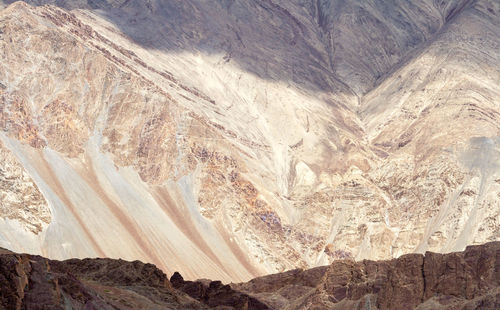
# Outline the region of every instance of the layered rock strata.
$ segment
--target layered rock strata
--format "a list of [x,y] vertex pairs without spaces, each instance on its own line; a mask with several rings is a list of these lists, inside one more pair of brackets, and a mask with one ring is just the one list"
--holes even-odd
[[187,279],[210,278],[237,282],[273,272],[325,265],[337,259],[389,259],[412,253],[461,251],[468,245],[500,240],[500,96],[498,0],[397,2],[389,5],[384,2],[275,0],[243,1],[48,1],[3,2],[0,24],[0,246],[59,259],[95,256],[147,261],[170,273],[179,269]]

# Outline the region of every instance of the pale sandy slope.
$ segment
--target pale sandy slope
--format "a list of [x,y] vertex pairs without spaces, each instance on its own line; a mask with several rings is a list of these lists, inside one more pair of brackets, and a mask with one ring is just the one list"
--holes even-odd
[[[402,3],[390,7],[379,2],[295,1],[192,1],[52,2],[65,8],[14,3],[0,12],[0,65],[1,185],[0,226],[0,246],[19,251],[37,252],[53,258],[105,256],[153,262],[170,273],[177,269],[189,278],[207,277],[235,281],[285,269],[319,265],[343,257],[382,259],[416,251],[449,251],[500,238],[500,207],[499,6],[495,1],[469,1]],[[31,1],[39,5],[50,1]]]

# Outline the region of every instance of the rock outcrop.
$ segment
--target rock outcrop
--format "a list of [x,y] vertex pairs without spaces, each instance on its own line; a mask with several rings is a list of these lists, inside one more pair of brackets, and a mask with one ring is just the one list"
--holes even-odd
[[203,305],[173,289],[165,274],[154,266],[137,261],[129,262],[121,260],[99,259],[70,260],[62,262],[49,260],[43,257],[23,254],[0,253],[0,308],[5,309],[141,309],[207,309]]
[[[0,161],[2,164],[0,167],[0,216],[1,220],[6,221],[16,222],[29,232],[36,235],[42,231],[51,222],[51,212],[46,200],[33,180],[13,154],[0,142]],[[14,242],[16,236],[11,236],[10,241]],[[12,243],[10,247],[15,247]]]
[[265,302],[275,309],[426,309],[497,309],[500,305],[500,243],[496,242],[478,246],[471,246],[461,253],[440,254],[429,252],[422,254],[408,254],[390,261],[337,261],[328,266],[305,270],[296,270],[254,279],[246,283],[232,285],[235,289],[245,292]]
[[165,274],[154,266],[137,261],[132,262],[108,259],[73,259],[65,261],[52,261],[39,256],[20,254],[0,250],[0,308],[5,309],[217,309],[253,310],[276,309],[368,309],[372,310],[401,309],[498,309],[500,305],[500,241],[478,246],[471,246],[461,253],[440,254],[428,252],[424,256],[419,254],[409,254],[390,261],[363,261],[357,263],[351,260],[336,261],[329,266],[319,267],[308,270],[295,270],[254,279],[246,283],[224,285],[219,281],[202,280],[186,282],[178,272],[174,273],[169,281]]
[[246,294],[233,289],[232,289],[230,285],[225,285],[220,281],[201,280],[195,281],[185,281],[181,275],[177,272],[175,272],[170,279],[170,281],[173,287],[187,294],[193,298],[211,307],[215,307],[222,306],[231,307],[237,310],[255,309],[256,310],[265,310],[272,309],[265,304],[254,298]]
[[412,253],[461,251],[465,246],[500,240],[500,114],[499,27],[500,4],[496,0],[402,1],[389,4],[383,1],[331,0],[305,1],[301,0],[183,1],[39,0],[16,2],[3,0],[0,16],[0,246],[19,252],[42,254],[52,259],[97,256],[151,262],[169,274],[180,269],[186,279],[209,278],[236,282],[286,270],[326,265],[338,259],[389,259]]

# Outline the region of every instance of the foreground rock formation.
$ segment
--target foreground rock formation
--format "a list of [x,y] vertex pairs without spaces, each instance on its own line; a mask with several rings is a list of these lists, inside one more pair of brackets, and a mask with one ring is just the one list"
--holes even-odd
[[186,279],[207,278],[241,282],[265,274],[329,264],[336,259],[388,259],[411,253],[460,251],[467,245],[500,240],[500,139],[499,2],[494,0],[402,1],[389,5],[384,1],[284,0],[204,1],[195,0],[65,1],[37,0],[21,2],[2,1],[0,20],[0,246],[19,252],[37,253],[53,259],[94,256],[140,260],[154,264],[169,274],[180,269]]
[[364,261],[356,263],[348,260],[338,261],[327,266],[306,270],[295,270],[254,279],[246,283],[224,285],[219,281],[202,280],[186,281],[177,272],[169,280],[164,273],[151,264],[108,259],[94,259],[54,261],[37,256],[0,251],[0,308],[6,309],[214,309],[262,310],[269,309],[369,309],[498,309],[500,305],[500,241],[479,246],[471,246],[461,253],[440,254],[428,252],[424,255],[411,254],[389,261]]
[[203,305],[173,289],[164,273],[151,264],[145,264],[138,261],[128,262],[122,260],[100,259],[69,260],[62,262],[49,260],[42,257],[23,254],[15,254],[0,250],[0,294],[0,308],[5,309],[207,309]]
[[328,266],[305,270],[295,270],[284,273],[254,279],[246,283],[234,285],[233,288],[246,292],[266,303],[275,309],[425,309],[498,309],[500,305],[500,243],[496,242],[478,246],[471,246],[461,253],[441,254],[426,252],[425,256],[418,254],[409,254],[390,261],[364,261],[360,262],[346,261],[335,262]]

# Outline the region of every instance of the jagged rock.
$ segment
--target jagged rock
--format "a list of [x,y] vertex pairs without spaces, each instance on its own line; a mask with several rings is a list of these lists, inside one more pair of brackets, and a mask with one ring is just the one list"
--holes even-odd
[[469,246],[464,252],[445,254],[426,252],[425,256],[418,254],[409,254],[390,261],[364,261],[360,262],[346,261],[335,262],[328,266],[307,270],[297,270],[282,274],[277,274],[254,279],[246,283],[231,285],[236,289],[247,293],[269,304],[275,309],[445,309],[497,309],[500,305],[500,241],[479,246]]
[[203,280],[187,281],[176,271],[169,280],[164,273],[151,264],[108,259],[94,259],[55,261],[37,256],[0,251],[0,308],[6,309],[208,309],[262,310],[267,309],[366,309],[375,310],[398,309],[497,309],[500,305],[500,241],[477,246],[469,246],[464,252],[445,254],[427,252],[425,256],[418,254],[409,254],[393,260],[355,262],[351,260],[337,261],[330,265],[306,270],[294,270],[253,279],[246,283],[225,285],[220,281]]
[[134,309],[206,309],[203,305],[177,291],[173,290],[165,274],[151,264],[145,264],[137,261],[129,262],[121,260],[99,259],[86,259],[82,260],[54,261],[38,256],[9,253],[0,255],[0,308],[7,309]]
[[263,310],[272,309],[258,300],[245,294],[232,289],[230,285],[224,285],[219,281],[211,281],[207,284],[200,281],[185,281],[179,273],[175,272],[170,279],[171,282],[174,288],[183,292],[195,299],[202,302],[212,308],[217,307],[230,307],[231,309],[242,310],[252,309],[257,310]]

